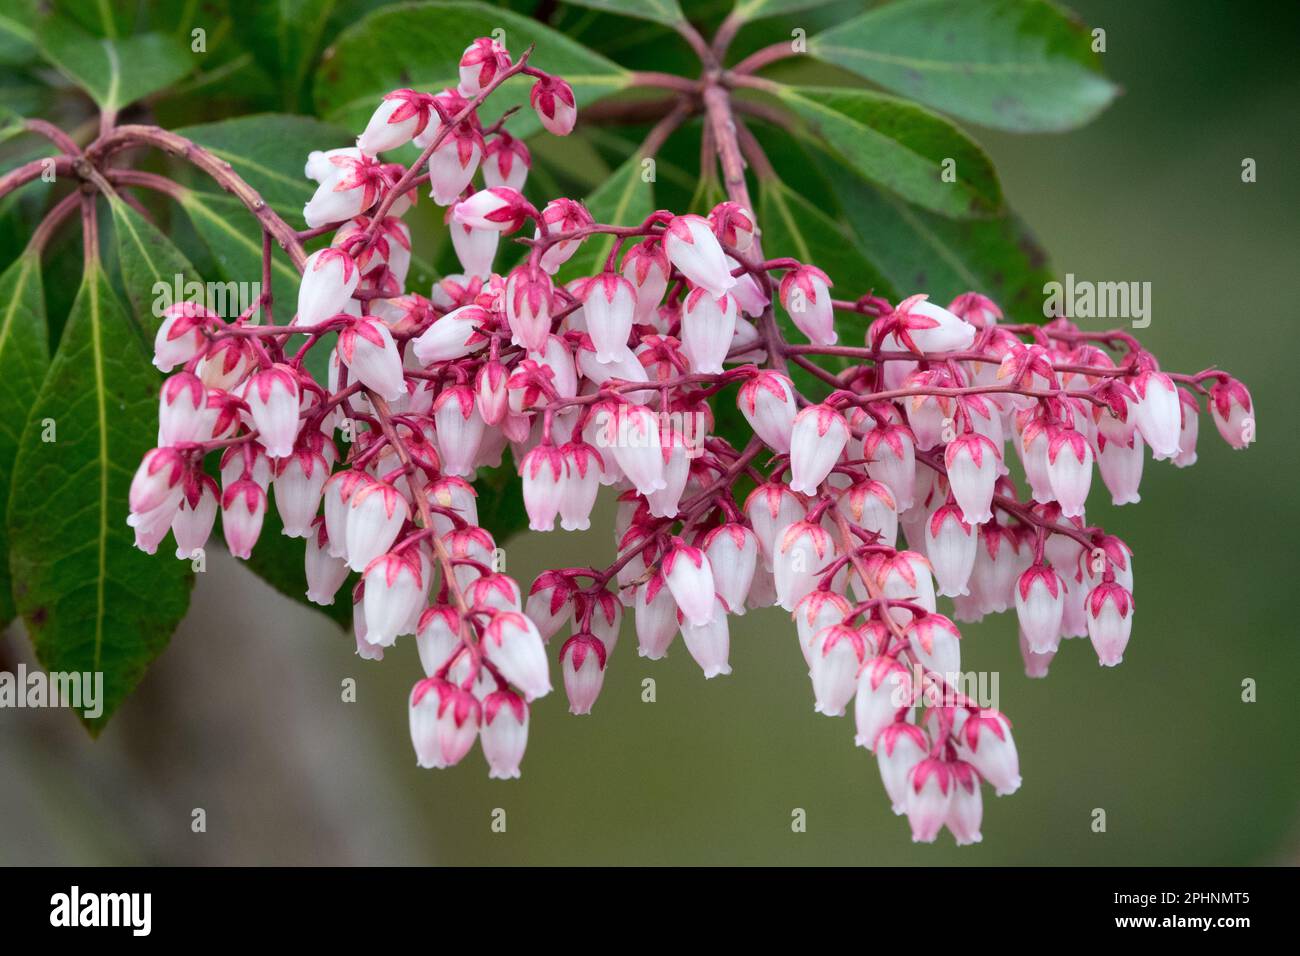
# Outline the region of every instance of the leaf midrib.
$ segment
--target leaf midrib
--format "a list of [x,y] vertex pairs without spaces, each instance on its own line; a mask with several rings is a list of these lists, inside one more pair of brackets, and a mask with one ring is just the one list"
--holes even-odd
[[[997,75],[1022,75],[1045,74],[1065,71],[1065,64],[1045,62],[1039,64],[1019,62],[989,63],[977,61],[934,60],[918,57],[884,53],[826,43],[814,38],[811,51],[815,56],[832,53],[850,58],[871,61],[923,70],[956,73],[970,72]],[[1081,64],[1071,64],[1075,68],[1090,74],[1094,72]]]
[[2,354],[20,303],[21,303],[32,271],[33,257],[25,252],[22,257],[23,263],[12,297],[7,306],[2,325],[0,325],[0,354]]
[[107,450],[108,434],[101,333],[98,264],[91,262],[87,268],[90,320],[99,432],[100,497],[100,523],[98,539],[97,607],[95,623],[95,640],[92,673],[101,670],[107,553],[109,494],[109,464]]

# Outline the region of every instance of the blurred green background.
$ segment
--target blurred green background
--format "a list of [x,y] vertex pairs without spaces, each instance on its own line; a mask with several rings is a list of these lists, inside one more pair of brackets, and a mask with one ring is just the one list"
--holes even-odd
[[[198,582],[191,612],[171,646],[97,743],[66,712],[0,710],[0,863],[871,864],[1262,864],[1300,861],[1300,747],[1295,710],[1300,644],[1292,607],[1299,540],[1296,431],[1287,417],[1297,405],[1295,303],[1300,300],[1296,4],[1079,0],[1071,6],[1107,34],[1106,70],[1126,91],[1092,126],[1061,136],[1013,137],[974,129],[997,162],[1008,197],[1051,254],[1056,272],[1084,279],[1152,282],[1153,323],[1139,334],[1168,368],[1194,372],[1214,362],[1247,381],[1257,405],[1261,440],[1247,452],[1231,452],[1204,418],[1197,466],[1187,471],[1149,462],[1139,505],[1113,510],[1094,495],[1089,514],[1135,550],[1137,625],[1122,667],[1101,670],[1085,640],[1066,642],[1045,681],[1025,679],[1009,616],[964,627],[964,667],[1000,672],[1000,706],[1013,719],[1025,783],[1014,797],[986,798],[983,844],[958,850],[945,833],[934,846],[912,846],[906,822],[891,815],[871,756],[852,745],[852,720],[817,716],[791,625],[780,611],[755,612],[732,625],[734,675],[706,683],[680,643],[658,664],[639,660],[628,624],[592,717],[571,718],[561,692],[536,704],[522,781],[490,781],[477,751],[454,771],[418,771],[409,746],[405,696],[421,671],[409,639],[378,664],[359,661],[349,639],[322,618],[279,596],[222,553]],[[545,566],[593,561],[612,553],[608,510],[590,536],[526,535],[508,543],[508,571],[526,584]],[[4,661],[32,660],[24,636],[14,627],[3,639]],[[340,681],[356,678],[358,702],[340,701]],[[1257,160],[1258,183],[1241,183],[1241,161]],[[1258,702],[1241,702],[1244,679],[1258,682]],[[206,810],[207,832],[191,832],[191,811]],[[794,809],[807,811],[806,833],[791,832]],[[1093,809],[1106,810],[1107,832],[1092,832]],[[655,679],[656,702],[642,703],[643,679]],[[491,829],[495,809],[505,810],[506,832]]]

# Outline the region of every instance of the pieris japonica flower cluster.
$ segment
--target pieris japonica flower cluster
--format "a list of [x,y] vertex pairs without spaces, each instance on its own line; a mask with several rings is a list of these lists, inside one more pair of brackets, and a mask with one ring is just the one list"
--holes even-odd
[[[171,531],[180,558],[206,546],[218,512],[229,551],[250,557],[272,499],[286,535],[304,539],[308,598],[330,605],[351,576],[357,653],[378,660],[397,640],[413,636],[425,674],[409,695],[411,738],[421,767],[450,767],[479,743],[494,778],[519,776],[533,701],[549,693],[556,668],[573,714],[591,713],[629,615],[639,656],[659,660],[679,641],[707,678],[731,674],[730,620],[755,608],[778,607],[792,618],[815,709],[830,718],[853,714],[854,742],[874,754],[889,802],[925,843],[946,826],[959,844],[979,841],[984,784],[1000,795],[1017,790],[1021,775],[1009,720],[957,691],[964,656],[958,624],[1014,609],[1027,674],[1042,677],[1065,639],[1087,637],[1102,666],[1121,662],[1135,619],[1133,555],[1121,540],[1086,522],[1088,495],[1135,503],[1146,460],[1193,464],[1201,399],[1230,446],[1254,440],[1254,409],[1246,388],[1223,373],[1170,374],[1128,333],[1084,331],[1063,318],[1041,327],[1007,323],[995,302],[973,291],[943,305],[919,293],[892,305],[880,297],[834,300],[832,278],[810,263],[763,258],[753,212],[730,200],[703,216],[657,211],[639,224],[597,224],[583,204],[561,197],[538,209],[524,197],[530,153],[498,124],[483,126],[477,108],[498,84],[522,73],[533,80],[531,104],[550,133],[567,134],[576,121],[572,90],[485,37],[466,48],[457,88],[435,93],[398,89],[384,98],[352,149],[310,154],[305,173],[320,184],[303,215],[329,243],[306,258],[293,321],[282,326],[223,320],[188,302],[170,309],[157,336],[155,364],[170,375],[161,391],[158,447],[146,454],[130,490],[137,545],[152,553]],[[509,456],[517,470],[532,531],[585,531],[602,488],[618,503],[611,564],[544,570],[526,591],[502,570],[496,541],[477,521],[475,474]],[[407,290],[411,233],[401,218],[424,183],[440,207],[463,270],[426,289]],[[752,434],[730,442],[714,428],[722,402],[736,406]],[[503,275],[494,268],[503,236],[521,241],[527,256]],[[565,270],[577,251],[598,240],[609,252],[581,275]],[[413,141],[423,154],[409,171],[381,155]],[[316,349],[329,350],[328,378],[312,377],[306,359]],[[837,372],[816,362],[835,355]]]

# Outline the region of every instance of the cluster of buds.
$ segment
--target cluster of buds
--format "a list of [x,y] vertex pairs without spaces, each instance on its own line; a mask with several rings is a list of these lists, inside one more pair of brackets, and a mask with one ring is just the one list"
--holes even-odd
[[[171,530],[182,558],[205,545],[219,510],[229,551],[246,559],[258,538],[271,491],[286,535],[304,538],[309,599],[329,605],[354,571],[356,652],[368,660],[413,634],[425,674],[409,695],[411,737],[421,767],[450,767],[480,743],[493,777],[517,777],[526,745],[531,701],[551,691],[549,655],[554,655],[573,714],[592,711],[630,608],[639,656],[660,660],[679,636],[707,679],[730,673],[730,616],[777,605],[791,616],[818,713],[854,717],[854,741],[875,755],[891,805],[927,843],[946,825],[959,844],[979,841],[983,784],[1009,795],[1021,780],[1008,718],[957,692],[963,657],[957,624],[1015,607],[1027,674],[1043,677],[1064,638],[1087,637],[1103,666],[1121,662],[1134,619],[1132,553],[1084,516],[1095,465],[1115,504],[1135,502],[1146,454],[1184,467],[1195,460],[1200,398],[1233,448],[1254,440],[1254,409],[1243,385],[1220,372],[1169,374],[1126,332],[1086,332],[1063,318],[1044,326],[1009,324],[991,300],[973,291],[942,307],[926,298],[834,300],[829,276],[809,263],[762,257],[756,218],[738,202],[722,202],[706,217],[657,211],[637,225],[598,224],[580,202],[559,198],[539,210],[523,196],[529,152],[497,124],[481,126],[476,111],[495,86],[519,72],[535,78],[531,102],[550,132],[567,134],[575,121],[572,90],[484,37],[465,50],[459,87],[435,95],[402,89],[385,97],[353,150],[311,155],[306,172],[321,184],[305,218],[331,244],[307,257],[291,324],[256,325],[253,311],[229,323],[189,303],[170,309],[156,338],[156,364],[172,374],[162,388],[158,447],[146,455],[130,491],[138,546],[152,553]],[[504,572],[493,536],[478,524],[473,481],[478,469],[498,465],[507,449],[518,470],[531,529],[585,531],[602,486],[618,501],[612,564],[544,570],[526,593]],[[423,292],[405,291],[411,235],[401,219],[418,178],[426,174],[464,270]],[[596,236],[611,248],[598,274],[556,279],[567,260]],[[524,261],[503,276],[493,270],[499,239],[534,223]],[[714,433],[718,402],[734,402],[753,434],[738,445]],[[410,170],[383,163],[377,155],[414,140],[424,151]],[[315,347],[330,348],[327,382],[308,374],[304,360]],[[807,342],[787,341],[778,322],[778,308]],[[220,455],[220,484],[203,470],[208,454]],[[833,355],[849,366],[832,374],[815,361]],[[1024,494],[1012,480],[1012,457],[1028,481]]]

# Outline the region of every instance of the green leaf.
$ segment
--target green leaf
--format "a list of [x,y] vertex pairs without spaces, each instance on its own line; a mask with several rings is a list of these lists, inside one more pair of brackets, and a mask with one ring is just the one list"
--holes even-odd
[[747,22],[766,17],[783,15],[830,4],[836,0],[737,0],[732,14],[736,19]]
[[1044,252],[1019,220],[1010,215],[995,219],[955,221],[912,207],[886,192],[850,176],[836,160],[824,154],[815,159],[833,185],[843,216],[858,246],[900,297],[922,291],[942,306],[961,293],[975,291],[988,295],[1015,321],[1042,322],[1043,285],[1052,279]]
[[[508,48],[516,58],[533,42],[537,45],[531,60],[536,67],[563,77],[573,87],[578,109],[630,86],[632,74],[595,52],[526,16],[478,2],[443,2],[385,6],[362,19],[339,36],[316,81],[314,96],[319,109],[329,119],[359,133],[386,93],[405,86],[435,93],[458,83],[458,63],[467,45],[475,38],[503,28]],[[485,122],[512,106],[523,107],[509,122],[510,133],[526,137],[541,127],[527,102],[532,78],[517,76],[503,84],[491,97],[484,112]]]
[[[147,344],[152,342],[164,309],[178,298],[176,291],[178,284],[183,289],[187,282],[201,281],[195,269],[172,241],[119,197],[111,194],[109,205],[113,220],[117,254],[124,288]],[[159,283],[172,294],[166,298],[159,297],[168,295],[157,288]]]
[[218,122],[181,128],[176,133],[189,139],[230,164],[278,213],[296,223],[302,223],[302,208],[315,192],[316,184],[306,178],[303,168],[310,150],[326,150],[353,144],[355,138],[342,129],[309,117],[280,114],[257,114]]
[[0,144],[25,131],[25,120],[21,115],[6,107],[0,106]]
[[989,127],[1020,132],[1065,130],[1086,123],[1109,104],[1118,90],[1102,73],[1086,27],[1073,16],[1048,0],[902,0],[872,9],[809,40],[809,53],[915,100]]
[[[189,562],[177,561],[169,554],[149,556],[134,548],[134,534],[126,524],[129,485],[144,452],[152,446],[157,427],[158,376],[98,262],[91,259],[56,354],[21,438],[9,507],[10,560],[16,601],[42,665],[51,671],[103,672],[103,715],[83,720],[96,735],[164,647],[187,609],[193,578]],[[48,426],[56,430],[50,442]]]
[[65,19],[53,18],[42,26],[38,34],[40,48],[45,57],[68,79],[86,91],[104,111],[114,112],[150,94],[166,88],[190,72],[197,62],[175,38],[155,33],[145,33],[113,39],[95,37]]
[[230,7],[232,17],[240,26],[239,37],[258,63],[280,85],[286,107],[293,108],[298,105],[300,96],[320,49],[325,29],[336,6],[336,0],[282,0],[272,3],[261,0],[232,0]]
[[[48,335],[41,278],[39,255],[28,251],[15,260],[0,276],[0,501],[7,502],[23,425],[37,396],[49,364]],[[0,563],[0,628],[6,627],[16,614],[13,598],[8,562]],[[0,522],[0,555],[8,552],[8,529]]]
[[650,20],[670,25],[684,22],[686,18],[677,0],[565,0],[570,4],[582,6],[620,15]]
[[17,11],[2,11],[0,15],[0,63],[7,65],[18,65],[31,59],[34,52],[35,35],[30,27],[25,23]]
[[[260,227],[241,201],[231,196],[187,191],[178,200],[225,277],[236,282],[261,282],[262,244]],[[292,292],[295,296],[300,279],[299,274],[277,247],[273,259],[273,280],[277,293],[282,300]]]
[[[642,180],[641,156],[633,154],[584,200],[586,207],[597,222],[622,226],[639,224],[655,210],[652,184]],[[602,271],[614,242],[613,236],[600,235],[587,239],[569,261],[564,264],[557,275],[557,282],[561,284],[577,277],[594,275]]]
[[1001,189],[991,161],[984,151],[951,123],[937,115],[898,98],[860,89],[779,87],[779,99],[807,121],[812,132],[823,137],[856,173],[893,190],[905,199],[944,214],[960,218],[996,213],[1002,205]]

